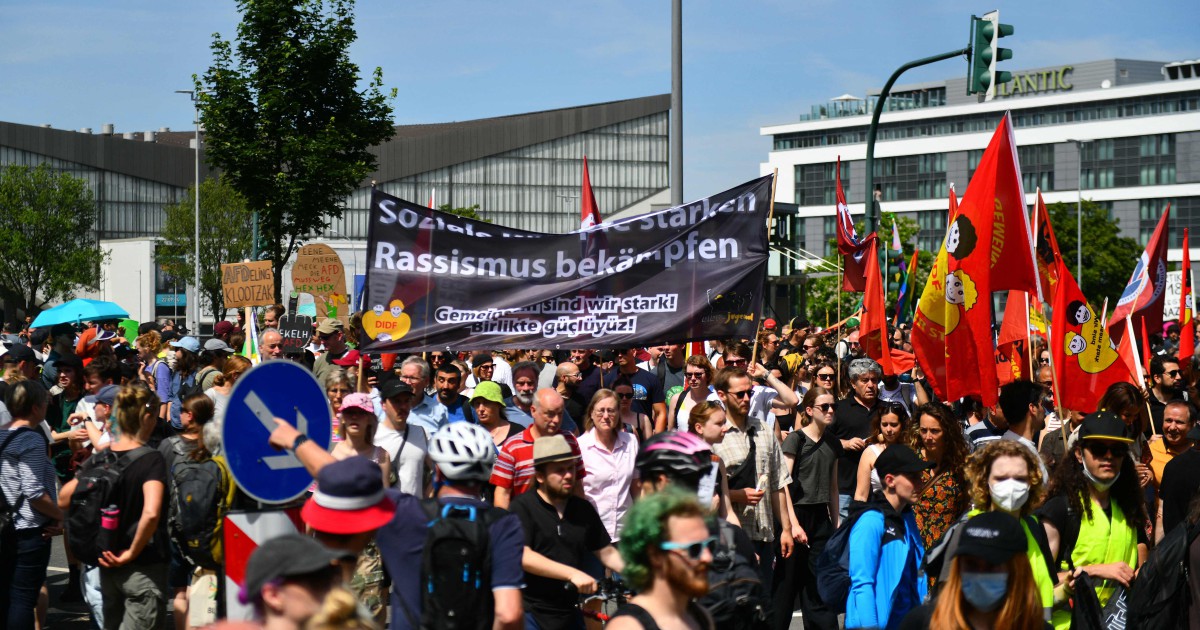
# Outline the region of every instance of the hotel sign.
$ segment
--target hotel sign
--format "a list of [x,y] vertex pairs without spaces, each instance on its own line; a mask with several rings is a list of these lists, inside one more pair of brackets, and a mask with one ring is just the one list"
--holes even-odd
[[1036,72],[1031,72],[1015,75],[1011,82],[1002,83],[997,86],[997,95],[1005,97],[1020,94],[1066,91],[1073,89],[1073,84],[1068,82],[1068,75],[1073,74],[1073,66],[1064,66],[1059,68]]

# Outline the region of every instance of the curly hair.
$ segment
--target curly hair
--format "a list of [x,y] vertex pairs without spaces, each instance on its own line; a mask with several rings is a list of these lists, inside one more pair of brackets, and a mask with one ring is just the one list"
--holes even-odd
[[1026,462],[1028,472],[1029,497],[1018,515],[1022,518],[1030,514],[1040,505],[1045,486],[1038,460],[1028,448],[1015,441],[1005,440],[997,440],[990,443],[967,459],[965,472],[973,505],[977,510],[988,511],[995,509],[992,502],[990,487],[988,481],[993,463],[1001,457],[1017,457]]
[[661,491],[635,501],[626,514],[619,547],[625,566],[623,575],[635,590],[643,591],[651,585],[653,574],[651,555],[658,552],[659,546],[667,536],[667,522],[672,517],[699,517],[708,520],[705,509],[698,503],[694,492],[689,493],[675,486],[669,486]]
[[928,415],[935,418],[938,422],[942,431],[942,438],[944,442],[944,450],[939,469],[952,471],[961,477],[963,466],[969,454],[969,449],[961,426],[947,407],[939,403],[927,403],[917,408],[914,414],[915,422],[909,423],[908,432],[908,444],[913,450],[924,458],[924,449],[920,435],[920,420],[923,416]]
[[[1078,456],[1065,455],[1052,475],[1047,490],[1047,496],[1065,496],[1071,511],[1076,515],[1085,515],[1088,519],[1092,518],[1092,501],[1083,499],[1090,496],[1090,482],[1085,475],[1081,443],[1077,443],[1072,451]],[[1132,457],[1127,455],[1121,462],[1119,476],[1109,491],[1109,495],[1120,507],[1131,527],[1136,531],[1144,530],[1148,522],[1144,499],[1138,480]]]

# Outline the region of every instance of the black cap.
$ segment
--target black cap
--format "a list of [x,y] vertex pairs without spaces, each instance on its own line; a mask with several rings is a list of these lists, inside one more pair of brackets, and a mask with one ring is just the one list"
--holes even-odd
[[482,354],[473,358],[471,362],[472,364],[472,368],[479,368],[480,366],[494,363],[493,357],[489,354]]
[[43,363],[37,357],[31,348],[22,344],[15,344],[8,349],[4,356],[4,361],[8,362],[17,363],[24,361],[31,361],[37,364]]
[[41,328],[33,329],[30,334],[30,343],[34,346],[40,349],[46,342],[50,335],[50,329],[43,327]]
[[876,459],[875,468],[881,480],[887,475],[918,473],[934,467],[933,463],[922,461],[911,448],[900,444],[893,444],[883,451]]
[[1120,442],[1130,444],[1134,441],[1129,435],[1129,429],[1120,417],[1108,410],[1100,410],[1085,417],[1079,430],[1079,440],[1103,440]]
[[379,380],[377,384],[381,397],[387,399],[406,393],[412,394],[414,391],[410,385],[390,373],[386,373]]
[[353,559],[353,554],[330,550],[312,538],[298,534],[290,534],[267,540],[254,551],[246,566],[243,599],[248,603],[255,600],[266,583],[279,578],[309,575],[332,569],[336,561]]
[[55,359],[54,365],[57,367],[73,367],[77,372],[81,372],[84,366],[82,358],[73,353],[70,353],[61,355]]
[[1003,564],[1016,554],[1027,552],[1027,539],[1023,528],[1018,520],[1009,514],[999,511],[991,511],[979,514],[969,519],[964,525],[954,557],[967,555],[980,558],[994,565]]

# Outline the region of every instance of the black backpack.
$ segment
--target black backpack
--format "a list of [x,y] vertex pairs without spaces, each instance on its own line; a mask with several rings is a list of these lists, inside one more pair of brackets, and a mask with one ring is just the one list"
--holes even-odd
[[1131,630],[1182,627],[1187,626],[1187,612],[1191,602],[1189,583],[1189,547],[1200,532],[1200,524],[1184,521],[1166,534],[1141,567],[1129,595],[1129,613],[1127,628]]
[[829,609],[838,614],[845,613],[851,584],[849,573],[850,553],[849,539],[851,531],[861,516],[870,511],[879,511],[879,507],[864,503],[851,503],[848,517],[828,540],[824,549],[816,561],[815,574],[819,595]]
[[718,520],[718,544],[708,571],[709,592],[696,602],[706,609],[715,622],[715,627],[742,630],[757,630],[770,628],[771,605],[754,561],[737,553],[736,535],[746,535],[738,528],[723,520]]
[[186,559],[194,565],[213,570],[222,568],[223,554],[223,519],[233,500],[236,488],[224,459],[218,456],[199,461],[188,459],[178,459],[171,469],[171,485],[168,529],[170,536]]
[[[101,546],[101,510],[115,501],[114,490],[124,470],[143,456],[155,452],[152,448],[143,446],[123,453],[117,453],[109,449],[97,453],[87,460],[76,475],[77,484],[67,513],[66,532],[68,545],[77,560],[95,566],[102,551]],[[134,515],[121,514],[121,532],[114,544],[130,541],[140,518],[140,514]]]
[[412,628],[448,630],[472,629],[485,630],[492,628],[494,611],[491,583],[491,555],[489,526],[508,513],[500,508],[439,502],[436,498],[422,500],[421,506],[429,520],[422,556],[420,585],[422,604],[420,623],[401,597],[401,607]]

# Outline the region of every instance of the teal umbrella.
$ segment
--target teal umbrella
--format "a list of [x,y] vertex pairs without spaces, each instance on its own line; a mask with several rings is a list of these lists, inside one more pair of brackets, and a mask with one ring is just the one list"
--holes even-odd
[[58,306],[54,307],[39,314],[31,324],[32,328],[50,327],[58,324],[100,320],[123,319],[128,317],[128,313],[115,303],[104,301],[85,299],[75,299]]

